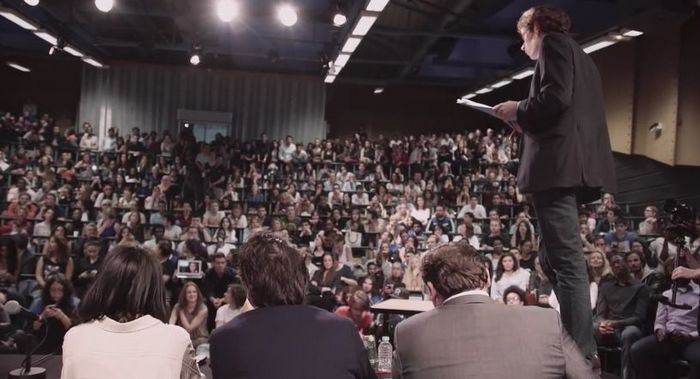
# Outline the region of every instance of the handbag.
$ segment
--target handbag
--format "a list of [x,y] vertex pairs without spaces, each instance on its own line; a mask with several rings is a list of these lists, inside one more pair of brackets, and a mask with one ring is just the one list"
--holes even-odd
[[352,248],[358,248],[362,246],[362,233],[353,231],[347,231],[345,234],[345,240],[346,244]]

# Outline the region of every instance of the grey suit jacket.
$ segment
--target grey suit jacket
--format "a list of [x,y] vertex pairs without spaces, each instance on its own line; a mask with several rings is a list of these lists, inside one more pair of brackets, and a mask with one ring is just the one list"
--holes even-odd
[[573,39],[563,33],[549,33],[543,38],[541,54],[536,64],[528,98],[520,102],[517,114],[517,120],[524,132],[518,175],[518,185],[522,193],[533,193],[559,188],[578,188],[581,203],[599,197],[601,191],[616,192],[616,184],[613,161],[606,119],[601,81],[597,68],[592,60]]
[[446,379],[459,378],[498,379],[512,377],[521,379],[576,378],[593,378],[593,372],[586,364],[583,357],[572,339],[563,330],[558,313],[554,310],[536,307],[510,306],[495,303],[485,295],[466,295],[452,299],[431,311],[416,315],[398,324],[395,330],[394,347],[393,377],[408,379]]

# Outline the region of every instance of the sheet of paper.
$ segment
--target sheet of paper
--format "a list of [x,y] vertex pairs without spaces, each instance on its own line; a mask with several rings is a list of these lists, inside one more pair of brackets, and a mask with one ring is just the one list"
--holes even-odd
[[498,117],[493,109],[493,107],[488,105],[472,101],[468,99],[461,98],[457,100],[457,103],[466,106],[473,108],[490,115],[494,117],[499,118]]

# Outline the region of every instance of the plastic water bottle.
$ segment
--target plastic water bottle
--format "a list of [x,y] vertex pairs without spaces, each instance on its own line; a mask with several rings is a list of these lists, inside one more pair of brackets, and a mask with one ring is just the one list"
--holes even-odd
[[393,349],[388,336],[383,336],[381,342],[378,347],[378,366],[377,371],[380,373],[390,373],[392,370],[392,357]]

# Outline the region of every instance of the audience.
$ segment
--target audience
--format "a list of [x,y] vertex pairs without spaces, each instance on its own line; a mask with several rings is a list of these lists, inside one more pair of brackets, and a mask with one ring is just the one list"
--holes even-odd
[[246,301],[246,296],[245,291],[240,284],[231,284],[225,293],[223,301],[225,305],[219,307],[216,312],[215,327],[218,328],[227,323],[243,312],[242,309]]
[[[194,306],[207,308],[202,329],[193,329],[200,354],[206,351],[206,333],[220,324],[219,312],[230,316],[241,308],[230,292],[229,285],[236,282],[241,247],[258,232],[270,231],[275,237],[309,253],[306,263],[310,284],[306,291],[311,302],[331,311],[350,304],[352,290],[361,289],[372,303],[412,291],[425,291],[421,272],[424,252],[463,239],[488,258],[496,269],[487,287],[495,300],[503,301],[504,291],[514,284],[526,292],[523,304],[556,305],[556,298],[537,265],[537,220],[531,217],[530,207],[516,189],[516,179],[502,164],[517,157],[517,140],[490,131],[465,134],[406,136],[392,142],[381,136],[374,141],[361,134],[346,140],[317,140],[305,146],[289,137],[277,142],[263,134],[256,141],[239,141],[218,135],[212,143],[197,142],[188,130],[175,137],[165,133],[142,134],[138,127],[123,136],[113,127],[100,137],[86,124],[79,133],[57,127],[48,115],[37,119],[0,116],[0,128],[22,135],[35,126],[60,143],[38,139],[34,146],[9,137],[0,153],[8,164],[5,174],[12,172],[0,211],[3,216],[0,234],[12,236],[16,248],[4,247],[0,253],[0,281],[27,306],[38,299],[48,280],[59,272],[74,286],[77,297],[86,296],[101,271],[101,265],[115,247],[147,248],[160,261],[167,302],[173,305],[183,298],[191,313],[176,311],[175,316],[202,317]],[[591,289],[613,280],[606,255],[624,251],[631,275],[657,294],[667,288],[669,271],[664,269],[677,252],[677,246],[665,236],[657,210],[652,204],[644,207],[644,217],[625,216],[611,194],[605,194],[599,207],[587,205],[581,209],[581,239],[591,272]],[[202,277],[186,284],[176,271],[178,260],[201,261]],[[690,242],[692,249],[700,249],[700,238]],[[639,237],[626,229],[639,231]]]

